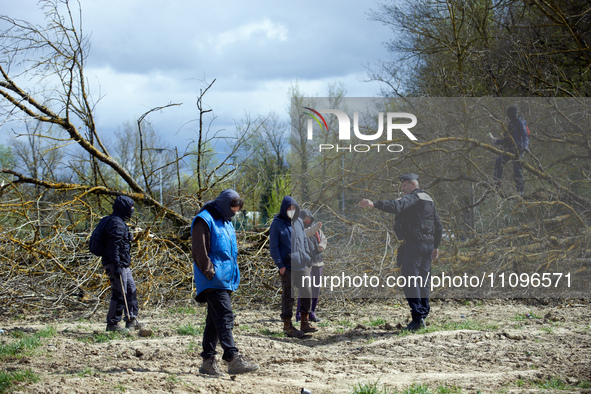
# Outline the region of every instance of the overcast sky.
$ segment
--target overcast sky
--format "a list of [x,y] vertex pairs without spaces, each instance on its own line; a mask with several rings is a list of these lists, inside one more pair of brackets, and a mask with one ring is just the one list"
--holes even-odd
[[[149,119],[168,140],[182,150],[195,135],[196,124],[186,123],[199,117],[195,103],[201,88],[216,78],[216,82],[205,98],[205,105],[213,110],[217,118],[212,129],[225,129],[233,133],[235,122],[240,122],[246,112],[253,117],[273,111],[286,119],[289,104],[288,87],[297,81],[303,93],[310,96],[325,96],[328,84],[343,82],[349,97],[372,97],[378,95],[380,86],[377,82],[363,82],[367,77],[367,65],[388,57],[383,43],[392,37],[389,29],[369,19],[368,12],[378,5],[372,1],[273,1],[257,0],[243,1],[149,0],[81,0],[84,32],[91,35],[92,45],[85,74],[92,83],[94,98],[102,96],[95,113],[99,131],[112,132],[127,122],[132,122],[149,109],[171,103],[183,103],[179,107],[152,114]],[[0,13],[13,17],[42,23],[43,19],[36,0],[0,0]],[[0,132],[3,140],[9,131],[4,127]]]

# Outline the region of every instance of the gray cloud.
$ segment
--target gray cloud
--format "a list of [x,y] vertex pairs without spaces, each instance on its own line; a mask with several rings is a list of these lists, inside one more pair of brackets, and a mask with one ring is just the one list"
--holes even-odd
[[[358,1],[286,2],[255,0],[247,2],[237,0],[217,2],[142,0],[83,0],[83,30],[90,35],[92,44],[87,73],[97,97],[99,85],[103,98],[97,107],[97,124],[110,131],[151,108],[173,102],[183,102],[184,106],[152,115],[153,121],[175,133],[189,120],[197,117],[194,103],[200,90],[205,86],[203,81],[218,80],[205,100],[218,114],[218,122],[222,128],[230,128],[247,112],[255,115],[273,110],[283,117],[289,104],[287,89],[296,79],[305,93],[312,95],[325,93],[327,83],[344,82],[350,96],[372,96],[378,93],[378,85],[359,82],[365,75],[365,63],[385,56],[386,52],[381,43],[387,40],[388,29],[375,22],[369,21],[366,14],[373,4]],[[36,0],[5,1],[1,12],[10,16],[41,21],[41,15]],[[182,132],[178,134],[179,141],[186,137]]]

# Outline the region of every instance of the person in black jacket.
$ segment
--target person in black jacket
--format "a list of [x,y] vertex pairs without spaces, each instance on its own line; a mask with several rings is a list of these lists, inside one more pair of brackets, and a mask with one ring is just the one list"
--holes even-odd
[[114,200],[113,211],[105,227],[106,239],[106,248],[102,258],[102,263],[111,283],[111,299],[107,317],[107,331],[126,331],[118,325],[125,311],[126,329],[138,329],[143,328],[144,324],[139,322],[137,318],[139,309],[136,292],[136,286],[130,268],[131,257],[130,252],[133,237],[126,223],[134,213],[134,201],[128,196],[119,196]]
[[[431,271],[431,261],[437,258],[442,235],[442,226],[433,199],[418,186],[418,175],[411,173],[400,176],[401,188],[404,195],[401,199],[386,201],[374,201],[363,199],[360,203],[361,207],[377,208],[382,211],[396,214],[395,230],[396,236],[404,241],[398,252],[398,262],[401,267],[401,273],[406,279],[406,286],[404,292],[411,310],[412,320],[405,329],[413,332],[421,328],[425,328],[425,319],[430,312],[428,279]],[[419,276],[422,280],[416,280]]]
[[507,116],[509,120],[507,131],[503,138],[497,139],[491,136],[494,144],[501,145],[502,149],[517,156],[515,160],[502,154],[498,156],[495,162],[494,176],[496,187],[500,186],[503,172],[503,167],[508,161],[512,161],[513,165],[514,178],[516,187],[518,194],[523,195],[524,191],[524,180],[522,167],[521,163],[525,152],[529,150],[529,137],[528,133],[527,122],[518,115],[518,108],[514,106],[507,107]]

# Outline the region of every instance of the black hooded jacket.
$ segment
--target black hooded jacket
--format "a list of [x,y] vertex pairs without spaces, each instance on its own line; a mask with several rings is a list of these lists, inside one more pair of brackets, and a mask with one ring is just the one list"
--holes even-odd
[[134,209],[134,201],[130,198],[126,196],[118,196],[113,205],[113,211],[107,224],[105,230],[107,237],[106,249],[102,259],[103,265],[115,265],[121,267],[130,267],[130,254],[131,244],[133,237],[126,223],[132,216]]

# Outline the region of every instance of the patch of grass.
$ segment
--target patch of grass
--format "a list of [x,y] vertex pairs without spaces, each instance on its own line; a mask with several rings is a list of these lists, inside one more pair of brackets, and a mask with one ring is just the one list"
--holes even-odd
[[530,311],[529,313],[521,314],[521,313],[514,316],[513,320],[516,321],[520,321],[518,322],[525,321],[531,319],[541,319],[542,317]]
[[48,338],[53,337],[57,334],[57,330],[53,327],[49,326],[45,328],[34,334],[41,338]]
[[185,352],[185,353],[190,354],[192,354],[198,351],[198,343],[194,341],[191,341],[189,344],[188,348]]
[[552,391],[557,390],[576,391],[591,388],[591,381],[582,381],[575,385],[570,384],[562,379],[557,377],[546,378],[548,379],[529,380],[525,381],[521,379],[517,380],[514,384],[518,387],[523,388],[527,388],[546,391],[547,389]]
[[108,342],[112,340],[118,340],[127,339],[131,338],[131,334],[129,332],[125,333],[126,332],[114,332],[110,331],[108,332],[94,332],[91,336],[87,337],[78,338],[79,341],[90,344],[95,343],[103,343]]
[[190,323],[185,324],[185,325],[177,327],[176,331],[179,335],[192,336],[199,336],[203,334],[204,328],[203,326],[196,326],[191,323]]
[[83,370],[77,373],[77,376],[81,377],[92,376],[94,372],[92,368],[93,367],[86,366]]
[[374,382],[362,382],[355,384],[352,388],[352,394],[388,394],[392,392],[384,387],[378,388],[379,380]]
[[454,385],[450,386],[447,385],[447,382],[446,384],[438,386],[435,391],[435,393],[440,394],[446,394],[459,393],[463,390],[462,389]]
[[548,334],[552,334],[553,330],[553,328],[551,327],[542,327],[544,328],[540,328],[540,331],[546,332]]
[[4,359],[10,357],[17,357],[21,356],[30,352],[41,345],[41,341],[39,337],[33,336],[21,337],[18,341],[10,343],[4,344],[0,344],[0,359]]
[[323,328],[331,326],[330,325],[330,321],[327,319],[322,319],[322,320],[319,324],[318,322],[318,326]]
[[39,381],[39,376],[29,369],[21,371],[11,371],[13,372],[0,371],[0,393],[7,393],[13,391],[11,388],[16,385],[20,383],[34,383]]
[[342,320],[338,320],[336,324],[340,326],[349,327],[353,327],[354,325],[354,323],[348,320],[344,319]]
[[169,308],[167,313],[174,314],[196,314],[197,310],[195,307],[189,306],[182,306],[180,307]]
[[17,340],[10,343],[4,343],[0,344],[0,360],[10,357],[19,357],[26,354],[30,354],[35,349],[40,346],[42,342],[41,339],[56,336],[56,329],[52,327],[47,327],[33,334],[29,334],[19,330],[10,331],[10,336]]
[[424,384],[414,384],[406,389],[401,393],[406,394],[430,394],[432,393],[428,385]]
[[115,389],[121,391],[121,392],[125,392],[127,390],[125,386],[124,386],[120,383],[119,383],[115,385]]
[[440,323],[435,323],[431,324],[425,328],[413,332],[404,330],[398,332],[397,336],[402,337],[413,334],[423,334],[432,332],[443,331],[468,330],[481,331],[485,331],[489,330],[494,331],[498,329],[497,325],[488,324],[484,324],[477,321],[466,319],[461,320],[463,321],[448,321]]
[[466,319],[461,320],[463,321],[450,321],[439,324],[432,324],[425,329],[425,332],[442,331],[467,330],[485,331],[486,330],[495,330],[499,327],[495,325],[485,325],[477,321]]
[[180,382],[180,378],[176,375],[172,374],[167,377],[167,381],[168,380],[173,383],[178,383]]
[[386,320],[382,318],[370,318],[368,325],[372,327],[375,327],[386,324]]
[[286,334],[282,331],[272,331],[266,328],[264,329],[259,330],[260,333],[266,336],[268,336],[276,338],[285,338],[286,336]]
[[543,389],[567,390],[573,387],[567,383],[559,378],[550,378],[546,380],[536,380],[531,383],[538,388]]
[[241,325],[237,326],[238,330],[244,332],[251,332],[253,329],[253,327],[247,324],[239,324]]

